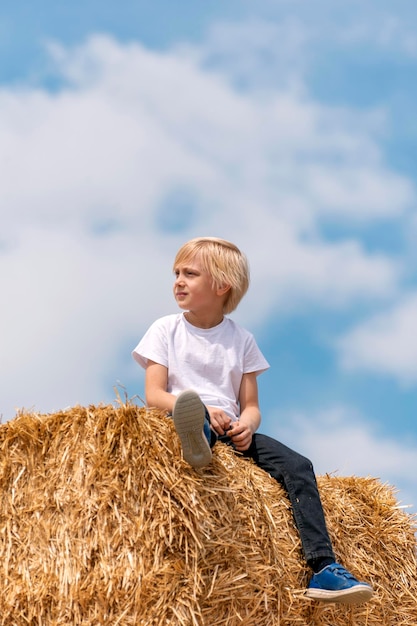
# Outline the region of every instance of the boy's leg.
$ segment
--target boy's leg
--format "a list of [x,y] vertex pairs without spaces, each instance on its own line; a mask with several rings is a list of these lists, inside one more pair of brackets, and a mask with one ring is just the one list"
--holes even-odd
[[306,560],[315,573],[312,578],[306,593],[307,597],[317,600],[350,604],[366,602],[372,597],[373,591],[371,585],[359,581],[342,566],[335,562],[334,555],[326,525],[320,497],[312,464],[309,460],[272,438],[259,434],[254,434],[250,448],[244,454],[252,459],[263,469],[279,482],[287,492],[291,503],[294,517],[300,536]]
[[197,393],[191,390],[187,390],[178,395],[174,408],[173,415],[174,424],[181,441],[184,459],[192,466],[196,468],[200,468],[209,464],[212,457],[211,448],[214,444],[216,439],[214,433],[210,429],[208,412]]
[[335,560],[330,538],[328,534],[320,497],[312,464],[309,460],[281,443],[265,435],[256,433],[253,437],[251,447],[243,454],[253,459],[258,466],[268,473],[281,484],[288,494],[292,507],[293,514],[300,536],[305,557],[310,566],[318,559],[326,558]]

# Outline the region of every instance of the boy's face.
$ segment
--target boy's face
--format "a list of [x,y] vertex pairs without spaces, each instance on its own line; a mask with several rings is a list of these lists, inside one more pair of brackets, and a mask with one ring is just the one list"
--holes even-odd
[[197,254],[189,263],[183,265],[179,265],[174,268],[175,278],[173,290],[176,301],[181,309],[193,311],[197,313],[202,313],[213,310],[214,306],[222,306],[223,299],[219,292],[221,291],[214,286],[211,276],[204,270]]

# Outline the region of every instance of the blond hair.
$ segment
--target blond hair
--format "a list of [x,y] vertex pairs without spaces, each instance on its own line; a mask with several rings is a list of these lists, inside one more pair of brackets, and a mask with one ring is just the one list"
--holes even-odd
[[191,240],[184,244],[177,253],[174,263],[174,269],[180,265],[185,265],[191,262],[197,254],[204,270],[212,277],[214,287],[219,288],[226,285],[230,286],[223,307],[223,313],[228,314],[235,310],[248,289],[249,285],[249,269],[246,257],[233,243],[219,238],[211,237],[199,237]]

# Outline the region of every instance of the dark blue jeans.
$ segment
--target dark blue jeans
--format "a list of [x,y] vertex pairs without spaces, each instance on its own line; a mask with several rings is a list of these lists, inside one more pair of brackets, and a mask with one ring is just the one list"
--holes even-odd
[[[253,459],[257,466],[261,468],[277,481],[287,493],[290,501],[294,518],[300,537],[305,558],[308,563],[320,557],[334,557],[331,541],[328,534],[322,505],[312,464],[308,459],[276,440],[263,434],[254,433],[250,448],[241,454],[246,457]],[[231,439],[226,436],[218,437],[211,430],[209,440],[211,447],[215,444],[217,440],[233,447]]]

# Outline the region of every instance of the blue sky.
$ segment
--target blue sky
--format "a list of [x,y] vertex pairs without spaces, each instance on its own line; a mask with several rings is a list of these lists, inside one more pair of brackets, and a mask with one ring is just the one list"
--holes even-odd
[[130,2],[132,1],[12,2],[0,8],[0,191],[1,381],[0,412],[7,421],[21,408],[47,413],[76,404],[113,402],[117,385],[130,397],[143,394],[143,375],[129,354],[154,318],[176,310],[171,293],[171,262],[180,244],[197,235],[215,235],[233,240],[249,256],[253,284],[233,318],[253,331],[272,368],[259,378],[264,431],[311,457],[318,472],[377,476],[399,489],[399,500],[417,510],[417,194],[416,190],[417,126],[417,8],[414,2],[292,1]]

